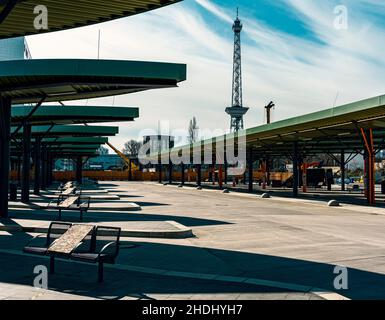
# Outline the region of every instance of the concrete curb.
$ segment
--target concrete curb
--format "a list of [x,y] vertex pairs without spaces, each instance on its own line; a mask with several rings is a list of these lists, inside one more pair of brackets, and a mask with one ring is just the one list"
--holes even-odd
[[[97,206],[98,202],[91,202],[90,206],[89,211],[111,211],[115,212],[130,211],[140,211],[143,209],[138,204],[134,203],[129,203],[129,206],[115,207],[114,206],[108,207],[103,207]],[[55,210],[55,208],[48,208],[47,205],[41,205],[31,202],[33,203],[27,204],[29,205],[21,204],[11,204],[10,203],[9,208],[19,209],[23,209],[44,210]]]
[[[121,233],[121,237],[149,238],[179,239],[184,239],[194,237],[192,229],[184,226],[174,221],[165,221],[176,228],[178,230],[159,230],[161,231],[153,230],[134,230],[122,229]],[[29,227],[17,225],[0,225],[0,231],[13,232],[38,233],[48,233],[48,226],[42,227]]]
[[[244,277],[220,275],[214,274],[196,273],[170,270],[153,268],[140,267],[127,265],[117,264],[112,265],[106,264],[104,268],[136,272],[156,275],[180,277],[194,279],[198,279],[218,281],[231,283],[243,283],[275,288],[285,289],[296,292],[310,293],[320,297],[325,300],[350,300],[349,298],[334,292],[315,287],[275,281],[260,279]],[[23,255],[49,259],[46,257],[23,253],[22,251],[0,249],[0,252],[19,255]],[[85,264],[84,262],[72,261],[73,263]]]

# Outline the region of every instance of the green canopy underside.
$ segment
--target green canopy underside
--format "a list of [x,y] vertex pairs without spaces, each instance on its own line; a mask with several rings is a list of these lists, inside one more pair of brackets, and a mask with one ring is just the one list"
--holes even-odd
[[[93,126],[71,125],[55,125],[50,131],[50,126],[32,126],[32,136],[44,136],[44,138],[53,137],[67,137],[65,136],[74,137],[93,137],[114,136],[119,133],[119,127],[101,126]],[[23,128],[18,132],[17,137],[20,138],[23,133]],[[13,132],[17,127],[12,127],[10,132]]]
[[[83,145],[79,144],[64,144],[58,145],[52,144],[54,145],[49,144],[45,146],[50,150],[54,150],[58,151],[65,150],[75,150],[80,151],[85,150],[89,151],[90,150],[94,150],[94,151],[100,148],[101,145],[99,144],[87,144]],[[11,149],[20,149],[19,147],[13,144],[11,144]]]
[[[68,29],[85,26],[129,16],[141,13],[181,1],[179,0],[112,0],[108,1],[102,0],[63,0],[59,1],[53,0],[11,0],[18,1],[16,5],[8,16],[1,25],[0,30],[0,38],[6,38]],[[48,11],[48,30],[36,30],[34,27],[34,21],[37,15],[33,13],[36,5],[43,5],[47,7]],[[4,0],[0,1],[0,13],[4,8]]]
[[53,145],[72,144],[72,145],[83,144],[100,144],[100,145],[104,144],[108,142],[108,138],[106,137],[66,137],[62,138],[46,138],[42,139],[42,143]]
[[[342,149],[346,152],[353,152],[362,151],[364,145],[359,129],[373,129],[373,135],[376,148],[385,148],[385,95],[383,95],[337,107],[264,125],[248,129],[238,134],[246,137],[246,146],[259,156],[268,155],[284,156],[292,154],[294,141],[298,142],[300,152],[306,155],[310,155],[322,153],[339,153]],[[224,135],[190,145],[176,147],[170,151],[172,155],[177,155],[191,148],[197,152],[204,150],[216,153],[216,145],[223,144],[224,140],[237,142],[233,135]],[[155,160],[159,155],[154,154],[150,157]],[[167,156],[168,150],[162,155]]]
[[133,93],[153,89],[176,87],[179,82],[186,80],[186,65],[180,64],[149,62],[104,60],[67,59],[27,60],[4,61],[0,62],[0,91],[2,96],[12,98],[12,103],[35,103],[45,97],[45,102],[49,102],[84,99]]
[[[39,107],[34,113],[28,121],[30,124],[37,125],[52,124],[50,123],[61,124],[91,123],[100,122],[118,122],[133,121],[134,119],[139,117],[139,108],[129,107],[110,107],[88,106],[44,106]],[[14,106],[12,108],[12,123],[21,123],[29,114],[33,108],[33,106]]]

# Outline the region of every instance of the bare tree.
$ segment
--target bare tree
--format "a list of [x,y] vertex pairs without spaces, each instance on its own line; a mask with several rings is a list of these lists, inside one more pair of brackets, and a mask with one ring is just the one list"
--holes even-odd
[[101,155],[107,155],[109,154],[109,150],[105,147],[104,146],[100,146],[98,150],[97,151],[98,154]]
[[198,139],[198,132],[199,128],[197,125],[197,121],[195,117],[195,115],[192,120],[191,119],[189,123],[188,134],[188,141],[190,144],[195,143]]
[[124,149],[121,151],[125,154],[133,156],[138,156],[139,151],[142,145],[142,143],[138,141],[132,139],[124,144]]

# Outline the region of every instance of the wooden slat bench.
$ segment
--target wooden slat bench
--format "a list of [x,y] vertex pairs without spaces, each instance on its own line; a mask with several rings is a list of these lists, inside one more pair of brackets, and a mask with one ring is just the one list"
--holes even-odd
[[52,201],[48,204],[47,208],[53,208],[58,209],[59,216],[59,220],[61,220],[62,216],[62,212],[63,210],[72,211],[79,211],[80,215],[80,221],[83,221],[83,216],[88,210],[90,206],[90,197],[82,197],[77,195],[73,196],[63,197],[60,195],[57,200]]
[[[103,265],[106,263],[110,264],[114,264],[119,253],[121,228],[78,224],[72,224],[57,222],[52,222],[49,228],[49,231],[46,237],[46,243],[39,247],[33,244],[33,240],[39,238],[39,236],[28,242],[27,246],[22,250],[27,253],[42,255],[48,255],[50,258],[50,273],[55,274],[55,258],[57,257],[79,261],[87,263],[98,264],[98,281],[102,283],[104,271]],[[56,232],[52,238],[53,230],[60,230],[60,232]]]

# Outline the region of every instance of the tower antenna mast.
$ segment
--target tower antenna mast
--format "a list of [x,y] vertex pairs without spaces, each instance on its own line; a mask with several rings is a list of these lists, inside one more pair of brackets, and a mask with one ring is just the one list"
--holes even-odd
[[233,69],[232,94],[232,103],[231,107],[226,108],[226,113],[230,115],[231,119],[230,124],[230,131],[235,132],[244,129],[244,124],[243,117],[247,112],[250,108],[243,107],[242,86],[242,70],[241,47],[241,33],[243,26],[239,18],[239,10],[237,7],[237,16],[232,28],[234,32],[234,46]]

